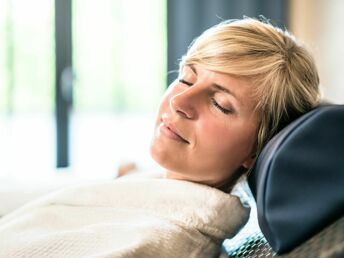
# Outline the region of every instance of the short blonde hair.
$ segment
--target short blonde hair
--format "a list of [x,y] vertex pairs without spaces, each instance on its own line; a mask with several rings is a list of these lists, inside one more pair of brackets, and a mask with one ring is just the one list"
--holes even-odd
[[267,22],[262,22],[252,18],[245,18],[241,20],[225,21],[207,30],[192,43],[187,52],[181,61],[180,66],[189,65],[201,65],[210,70],[250,79],[254,86],[253,94],[258,103],[256,108],[260,115],[260,121],[257,133],[256,155],[258,155],[266,143],[284,126],[299,116],[309,111],[319,104],[320,98],[318,73],[313,59],[309,52],[288,32],[274,26]]

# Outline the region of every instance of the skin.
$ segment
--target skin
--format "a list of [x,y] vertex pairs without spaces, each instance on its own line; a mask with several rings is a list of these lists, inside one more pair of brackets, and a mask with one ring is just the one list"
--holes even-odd
[[159,110],[155,126],[155,131],[151,145],[151,154],[154,160],[166,169],[166,178],[192,181],[220,188],[234,180],[238,177],[238,168],[248,168],[253,165],[254,159],[253,152],[255,143],[259,116],[254,110],[256,102],[251,95],[252,85],[250,81],[219,72],[215,72],[198,65],[184,66],[181,70],[179,78],[172,83],[163,97]]

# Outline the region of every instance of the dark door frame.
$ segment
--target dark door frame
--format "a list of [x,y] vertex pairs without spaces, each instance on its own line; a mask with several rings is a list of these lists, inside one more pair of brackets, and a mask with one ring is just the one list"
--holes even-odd
[[70,109],[72,105],[72,88],[73,84],[72,61],[72,0],[55,0],[55,53],[56,57],[55,90],[55,96],[56,142],[56,167],[66,167],[70,165],[69,154],[69,136],[70,114]]

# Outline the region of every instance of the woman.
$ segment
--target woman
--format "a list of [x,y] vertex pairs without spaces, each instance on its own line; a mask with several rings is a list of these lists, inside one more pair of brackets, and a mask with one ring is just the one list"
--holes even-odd
[[249,171],[259,153],[268,140],[290,121],[315,107],[319,101],[318,76],[313,60],[307,51],[289,34],[268,24],[252,19],[245,19],[222,23],[209,29],[196,39],[181,61],[178,79],[172,83],[162,100],[156,122],[155,132],[151,146],[151,155],[166,171],[163,179],[131,180],[119,179],[109,183],[89,185],[66,189],[27,205],[0,220],[0,257],[86,257],[216,257],[225,238],[232,237],[248,219],[248,211],[237,198],[223,192],[230,190],[238,178]]
[[188,180],[223,189],[227,189],[235,183],[236,179],[251,168],[257,156],[267,141],[283,127],[297,117],[315,107],[319,102],[319,81],[318,74],[311,55],[287,32],[253,19],[224,22],[205,31],[191,46],[181,62],[179,76],[170,86],[162,100],[156,123],[156,129],[151,148],[152,157],[162,166],[167,169],[166,178]]

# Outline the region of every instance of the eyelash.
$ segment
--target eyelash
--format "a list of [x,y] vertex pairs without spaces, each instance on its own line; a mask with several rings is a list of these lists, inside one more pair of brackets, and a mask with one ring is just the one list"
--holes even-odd
[[213,105],[219,110],[223,113],[227,115],[230,114],[234,113],[233,112],[233,110],[231,109],[226,109],[219,105],[216,101],[216,100],[212,98],[211,100]]
[[192,86],[193,84],[184,80],[185,79],[179,79],[179,82],[185,84],[189,86]]
[[[221,112],[225,114],[229,114],[233,113],[233,110],[229,109],[226,109],[219,105],[213,97],[211,100],[211,101],[214,106]],[[179,79],[179,82],[188,86],[192,86],[193,84],[184,80],[185,79]]]

